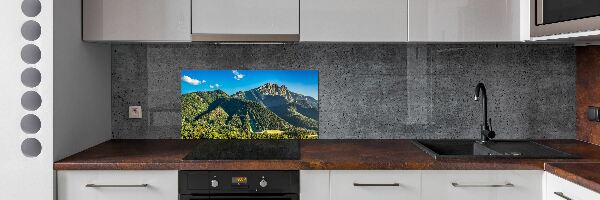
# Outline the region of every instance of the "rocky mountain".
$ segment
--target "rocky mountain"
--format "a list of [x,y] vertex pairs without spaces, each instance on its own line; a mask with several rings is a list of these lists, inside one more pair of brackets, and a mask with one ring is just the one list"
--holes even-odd
[[318,101],[312,97],[289,91],[287,87],[284,85],[279,86],[279,85],[271,83],[267,83],[259,87],[246,91],[240,91],[233,95],[235,97],[248,100],[259,102],[267,107],[280,106],[281,104],[285,104],[294,103],[302,106],[308,108],[318,108]]
[[257,88],[242,92],[238,92],[232,97],[257,102],[268,108],[280,117],[289,123],[295,126],[314,130],[318,129],[318,101],[312,97],[289,91],[285,85],[279,85],[271,83],[267,83]]

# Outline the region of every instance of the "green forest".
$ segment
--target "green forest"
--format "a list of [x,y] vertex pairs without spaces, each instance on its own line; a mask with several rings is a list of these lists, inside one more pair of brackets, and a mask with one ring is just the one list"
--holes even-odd
[[[285,86],[281,86],[285,91],[272,92],[273,88],[272,83],[244,92],[239,92],[231,96],[220,90],[182,94],[181,100],[181,111],[182,118],[181,139],[318,139],[318,103],[315,99],[285,90]],[[276,84],[274,90],[282,90]]]

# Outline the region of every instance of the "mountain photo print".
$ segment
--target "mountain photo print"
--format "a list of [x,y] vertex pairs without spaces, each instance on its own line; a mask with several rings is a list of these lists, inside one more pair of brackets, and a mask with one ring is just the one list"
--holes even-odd
[[181,70],[181,139],[318,139],[319,131],[318,74],[318,70]]

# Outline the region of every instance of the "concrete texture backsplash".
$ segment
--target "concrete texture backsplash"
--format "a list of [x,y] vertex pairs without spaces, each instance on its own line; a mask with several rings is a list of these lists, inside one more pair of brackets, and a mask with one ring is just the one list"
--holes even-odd
[[[575,48],[567,45],[496,44],[326,44],[304,43],[289,45],[223,45],[201,44],[132,44],[114,45],[112,50],[112,126],[113,138],[130,139],[180,138],[180,69],[319,69],[320,139],[463,138],[478,138],[482,115],[481,103],[473,101],[475,85],[479,82],[486,83],[489,100],[489,114],[498,138],[506,139],[543,138],[575,138],[575,79],[576,75]],[[128,119],[127,109],[128,105],[141,105],[143,109],[143,119]]]

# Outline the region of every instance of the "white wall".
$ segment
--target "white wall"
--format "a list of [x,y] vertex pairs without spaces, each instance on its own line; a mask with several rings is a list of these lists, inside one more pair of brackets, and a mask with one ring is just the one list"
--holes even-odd
[[[53,198],[53,171],[52,167],[53,159],[53,125],[52,120],[53,104],[53,91],[52,72],[53,54],[52,50],[53,40],[52,1],[41,1],[42,6],[41,13],[35,17],[27,17],[21,11],[21,0],[2,1],[0,8],[0,53],[0,199],[4,200],[21,199],[26,200],[35,199],[44,200]],[[27,41],[20,35],[21,25],[28,20],[36,20],[41,26],[41,37],[34,41]],[[33,88],[28,88],[22,84],[20,79],[22,71],[29,67],[37,68],[42,74],[41,84]],[[34,64],[27,64],[21,60],[20,53],[22,47],[27,44],[35,44],[41,49],[41,60]],[[36,134],[27,134],[22,131],[20,125],[21,118],[27,114],[35,114],[40,118],[41,128]],[[41,107],[33,111],[27,111],[21,105],[21,96],[26,91],[36,91],[42,98]],[[42,148],[41,153],[36,157],[26,157],[21,151],[21,143],[27,138],[34,138],[40,141]]]
[[110,46],[106,44],[92,43],[84,43],[81,39],[81,0],[55,0],[54,25],[54,133],[54,160],[58,160],[110,139],[112,137],[111,130],[111,83]]

